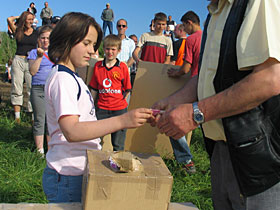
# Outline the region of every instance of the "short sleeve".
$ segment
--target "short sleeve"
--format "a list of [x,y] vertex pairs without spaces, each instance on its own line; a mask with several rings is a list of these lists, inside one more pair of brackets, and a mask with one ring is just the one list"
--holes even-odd
[[146,42],[145,33],[141,35],[138,43],[137,46],[138,47],[142,48],[142,47],[145,43]]
[[192,46],[193,48],[193,43],[191,43],[191,40],[189,36],[186,40],[185,45],[185,55],[184,60],[189,63],[192,64],[193,62],[193,51]]
[[36,60],[37,56],[37,49],[32,49],[34,50],[31,50],[27,58],[29,60]]
[[167,41],[167,56],[173,56],[173,49],[172,42],[170,38],[166,37]]
[[244,20],[241,26],[237,39],[237,51],[238,65],[239,69],[246,69],[253,66],[261,64],[269,58],[275,58],[280,62],[280,37],[279,39],[280,31],[280,27],[278,27],[280,18],[280,1],[276,0],[260,0],[258,1],[249,1],[247,9]]
[[56,120],[58,121],[61,116],[70,115],[80,115],[80,112],[78,108],[78,104],[77,95],[79,90],[78,85],[75,79],[70,74],[63,72],[58,72],[57,75],[50,88],[50,91],[53,105],[55,110],[56,116]]

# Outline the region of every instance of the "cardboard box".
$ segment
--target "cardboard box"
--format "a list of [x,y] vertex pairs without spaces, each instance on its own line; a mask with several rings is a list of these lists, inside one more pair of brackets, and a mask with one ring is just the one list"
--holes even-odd
[[[149,108],[157,101],[168,96],[179,89],[185,85],[190,78],[190,72],[182,77],[176,78],[172,78],[168,77],[167,71],[171,68],[175,68],[179,69],[181,67],[179,66],[170,65],[157,63],[140,61],[139,64],[136,77],[134,84],[133,91],[131,97],[129,106],[129,110],[134,109],[140,107],[145,107]],[[125,150],[134,152],[149,153],[157,153],[165,157],[173,157],[173,150],[168,136],[160,133],[158,128],[152,127],[148,124],[145,125],[136,129],[128,129],[125,142]],[[191,133],[186,135],[187,141],[190,141]]]
[[87,171],[84,176],[83,185],[83,198],[82,196],[83,208],[86,210],[135,210],[167,210],[170,200],[172,188],[173,178],[168,169],[159,155],[155,154],[150,155],[137,153],[132,153],[142,162],[143,170],[129,173],[116,173],[110,168],[109,159],[112,152],[106,151],[108,152],[93,150],[89,150],[87,153],[88,160]]

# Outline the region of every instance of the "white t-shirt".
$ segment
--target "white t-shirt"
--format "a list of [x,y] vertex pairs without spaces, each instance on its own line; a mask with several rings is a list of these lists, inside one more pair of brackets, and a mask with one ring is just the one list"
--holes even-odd
[[[100,138],[82,142],[72,143],[68,142],[61,131],[58,121],[62,116],[69,115],[79,115],[79,122],[86,121],[95,121],[96,119],[94,103],[93,99],[88,88],[81,78],[75,75],[77,82],[72,75],[64,71],[58,71],[58,69],[72,71],[64,66],[58,65],[52,68],[53,69],[46,82],[45,89],[46,111],[49,134],[51,138],[48,152],[46,156],[48,166],[56,170],[59,174],[75,176],[83,174],[86,166],[86,149],[94,149],[101,150]],[[79,82],[80,88],[80,94],[79,101],[77,98],[79,87],[77,81]]]

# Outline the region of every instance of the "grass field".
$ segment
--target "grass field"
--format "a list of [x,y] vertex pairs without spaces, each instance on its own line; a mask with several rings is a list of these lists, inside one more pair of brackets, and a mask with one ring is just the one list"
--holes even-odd
[[[0,110],[0,203],[18,203],[22,202],[35,203],[46,203],[47,201],[43,193],[41,179],[42,173],[45,166],[45,159],[41,158],[40,155],[34,152],[35,146],[32,135],[31,126],[31,120],[30,116],[23,114],[22,124],[17,125],[13,120],[13,116],[11,111],[11,107],[1,107]],[[174,160],[165,160],[166,164],[174,177],[174,181],[171,202],[191,202],[196,205],[199,209],[208,210],[212,209],[210,179],[209,160],[205,151],[200,129],[196,129],[193,133],[191,147],[191,151],[194,157],[197,173],[189,176]]]

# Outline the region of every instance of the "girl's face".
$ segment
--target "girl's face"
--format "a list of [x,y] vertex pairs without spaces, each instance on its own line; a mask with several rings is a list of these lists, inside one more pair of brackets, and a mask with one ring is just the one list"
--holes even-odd
[[26,20],[25,21],[25,25],[27,28],[31,28],[33,23],[34,17],[32,14],[28,14]]
[[39,38],[39,45],[43,50],[47,50],[49,45],[49,37],[51,32],[49,31],[50,32],[45,32],[40,35]]
[[78,67],[83,67],[89,65],[89,61],[91,57],[95,52],[94,50],[94,46],[96,45],[98,34],[95,28],[96,27],[90,26],[89,29],[88,33],[84,39],[73,47],[72,48],[70,52],[70,54],[67,61],[65,63],[66,66],[72,70],[76,70],[74,69]]

